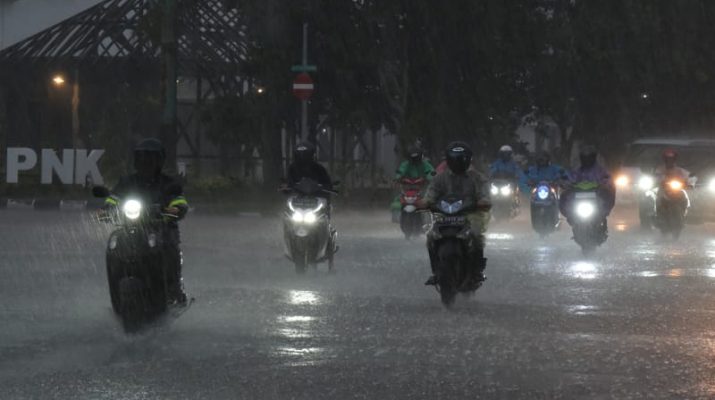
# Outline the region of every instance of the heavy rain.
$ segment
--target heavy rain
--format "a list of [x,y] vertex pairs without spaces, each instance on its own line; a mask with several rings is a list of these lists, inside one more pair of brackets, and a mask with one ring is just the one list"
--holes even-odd
[[715,52],[715,4],[709,1],[457,0],[448,2],[379,0],[3,0],[0,11],[0,399],[713,399],[715,394],[715,82],[710,76]]

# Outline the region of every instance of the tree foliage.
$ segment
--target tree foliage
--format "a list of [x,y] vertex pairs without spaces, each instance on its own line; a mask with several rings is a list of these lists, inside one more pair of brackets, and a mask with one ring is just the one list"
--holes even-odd
[[[573,0],[454,0],[447,2],[419,0],[305,0],[285,2],[269,0],[259,2],[238,0],[235,5],[245,11],[253,46],[245,72],[270,92],[260,107],[247,107],[256,118],[267,118],[262,145],[275,148],[275,130],[283,126],[295,132],[298,105],[288,90],[293,75],[288,68],[300,61],[302,22],[310,24],[310,62],[318,65],[315,95],[311,101],[313,115],[325,115],[332,126],[357,130],[386,126],[405,143],[420,137],[434,152],[451,139],[465,139],[487,152],[508,140],[515,126],[515,117],[531,112],[558,123],[566,151],[574,140],[589,140],[608,148],[616,148],[635,136],[658,133],[713,129],[715,100],[715,81],[712,74],[715,2],[704,0],[615,0],[595,1]],[[314,129],[318,122],[314,117],[311,123]]]

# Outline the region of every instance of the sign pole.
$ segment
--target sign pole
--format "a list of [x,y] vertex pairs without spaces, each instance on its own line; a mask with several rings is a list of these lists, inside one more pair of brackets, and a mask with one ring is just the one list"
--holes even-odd
[[[301,101],[301,140],[303,141],[307,140],[308,136],[308,102],[306,98]],[[308,58],[308,24],[304,22],[303,27],[303,41],[302,62],[303,66],[308,65],[307,56]]]

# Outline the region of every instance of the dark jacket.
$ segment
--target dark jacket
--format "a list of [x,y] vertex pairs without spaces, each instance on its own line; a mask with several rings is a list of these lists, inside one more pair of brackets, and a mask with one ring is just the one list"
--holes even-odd
[[308,178],[314,180],[324,188],[322,189],[333,190],[332,181],[326,169],[320,164],[316,162],[306,163],[297,163],[293,162],[288,168],[287,175],[287,183],[289,187],[291,187],[298,183],[303,178]]
[[[111,190],[111,196],[105,200],[105,204],[111,206],[117,206],[122,199],[135,196],[146,204],[160,204],[162,208],[175,207],[179,209],[179,219],[182,219],[188,211],[188,204],[183,195],[183,189],[179,181],[167,175],[162,174],[158,175],[156,179],[149,181],[142,180],[137,174],[121,177],[119,183]],[[169,225],[177,225],[173,223]]]

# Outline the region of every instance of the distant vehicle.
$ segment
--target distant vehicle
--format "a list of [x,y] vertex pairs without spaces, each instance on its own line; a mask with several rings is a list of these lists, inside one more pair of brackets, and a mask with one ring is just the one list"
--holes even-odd
[[654,198],[652,191],[657,185],[654,174],[655,168],[662,163],[661,157],[663,150],[670,148],[674,149],[679,153],[678,164],[692,173],[693,177],[690,183],[692,187],[688,192],[690,199],[690,206],[687,217],[687,222],[694,223],[701,223],[709,221],[715,221],[715,139],[707,138],[661,138],[656,137],[639,139],[635,141],[630,145],[625,159],[619,171],[615,176],[615,183],[618,189],[619,200],[631,198],[638,202],[641,228],[650,229],[654,226],[655,211]]

